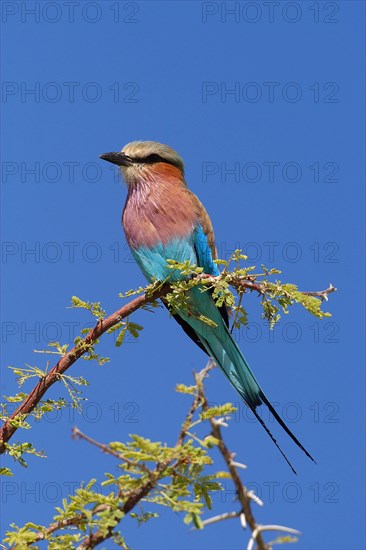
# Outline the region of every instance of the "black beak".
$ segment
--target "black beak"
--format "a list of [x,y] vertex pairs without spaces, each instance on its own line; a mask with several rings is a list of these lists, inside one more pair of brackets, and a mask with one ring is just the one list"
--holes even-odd
[[132,159],[123,153],[121,152],[109,152],[104,154],[100,155],[100,158],[109,162],[115,164],[119,166],[130,166],[132,163]]

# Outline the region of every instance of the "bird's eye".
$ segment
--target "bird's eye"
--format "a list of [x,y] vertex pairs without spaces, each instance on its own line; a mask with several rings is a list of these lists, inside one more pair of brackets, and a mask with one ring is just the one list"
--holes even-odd
[[165,162],[165,161],[160,155],[156,154],[152,154],[147,157],[146,156],[145,162],[150,163],[161,162]]
[[147,164],[162,163],[170,164],[179,168],[180,168],[180,163],[171,159],[167,159],[159,155],[159,154],[154,153],[144,157],[135,157],[131,160],[135,163]]

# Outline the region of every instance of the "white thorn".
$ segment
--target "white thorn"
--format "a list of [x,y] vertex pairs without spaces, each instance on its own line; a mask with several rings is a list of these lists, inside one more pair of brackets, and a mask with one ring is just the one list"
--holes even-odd
[[247,469],[247,466],[241,463],[233,461],[231,461],[231,465],[237,468],[246,469]]
[[253,490],[247,492],[247,496],[255,502],[260,506],[263,506],[264,504],[262,500],[255,494]]
[[242,513],[240,515],[240,522],[243,529],[246,529],[247,524],[246,521],[245,515],[246,514]]

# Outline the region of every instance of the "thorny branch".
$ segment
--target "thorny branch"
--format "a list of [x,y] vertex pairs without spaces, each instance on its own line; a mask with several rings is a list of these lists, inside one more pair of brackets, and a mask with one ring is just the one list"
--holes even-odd
[[[49,372],[43,376],[15,411],[4,423],[0,431],[0,454],[4,453],[6,449],[5,444],[9,441],[19,427],[13,421],[19,418],[25,419],[35,408],[39,403],[44,395],[56,381],[60,380],[62,375],[82,356],[86,353],[91,346],[96,343],[104,333],[137,310],[150,303],[168,294],[171,288],[170,284],[165,284],[160,286],[154,291],[150,293],[145,293],[129,302],[112,314],[104,319],[100,319],[97,323],[82,340],[69,351],[65,353]],[[254,291],[264,295],[264,287],[260,282],[256,282],[250,277],[246,278],[238,277],[230,280],[230,285],[237,289]],[[331,285],[325,291],[303,292],[303,294],[319,297],[327,300],[330,293],[334,292],[337,289]],[[220,277],[214,277],[207,274],[200,274],[197,278],[208,284],[214,283]]]
[[87,352],[89,346],[95,344],[98,339],[107,331],[122,320],[143,306],[163,296],[168,292],[168,288],[162,287],[151,295],[144,294],[134,299],[106,318],[98,321],[94,328],[90,330],[86,337],[63,356],[49,372],[42,378],[38,382],[33,389],[11,416],[3,425],[0,431],[0,454],[5,452],[5,448],[4,443],[8,442],[18,428],[12,424],[12,420],[23,415],[28,416],[39,403],[43,396],[56,381],[60,380],[60,375],[64,373],[83,355]]
[[[140,468],[143,472],[148,474],[148,481],[141,487],[132,493],[131,497],[127,500],[121,508],[121,511],[125,514],[129,513],[155,486],[166,470],[171,464],[171,459],[163,463],[159,463],[154,470],[150,470],[144,463],[140,464],[133,463],[134,466]],[[111,527],[107,533],[103,530],[92,533],[78,546],[78,550],[89,550],[113,536],[115,527]],[[98,442],[81,432],[78,428],[73,428],[73,437],[83,439],[92,444],[104,452],[108,453],[131,465],[131,461],[119,453],[117,453],[104,444]],[[201,404],[201,396],[196,396],[185,419],[178,437],[177,446],[182,445],[186,436],[186,429],[190,424],[194,414]],[[206,368],[202,370],[200,374],[203,379],[212,367],[210,361]],[[80,524],[81,518],[77,516],[72,524],[76,525]],[[98,507],[92,512],[95,514],[101,509]],[[121,497],[121,493],[117,496]],[[175,465],[177,467],[178,461]]]
[[144,464],[134,462],[120,453],[116,452],[107,445],[106,444],[102,444],[88,436],[82,432],[75,426],[72,430],[72,437],[76,439],[78,438],[83,439],[98,448],[103,452],[109,454],[131,466],[136,467],[140,469],[149,475],[150,471]]
[[[234,454],[230,452],[223,439],[220,425],[226,425],[214,418],[209,418],[211,429],[211,434],[218,442],[218,447],[223,457],[232,480],[235,486],[238,499],[241,506],[240,510],[235,512],[228,512],[203,521],[203,525],[208,525],[220,521],[233,518],[239,518],[243,527],[249,526],[252,533],[246,550],[252,550],[255,543],[258,550],[270,550],[271,547],[264,542],[261,532],[272,530],[282,531],[294,534],[300,533],[293,529],[276,525],[261,525],[256,522],[251,506],[251,500],[262,506],[263,502],[245,487],[238,472],[238,467],[243,467],[243,465],[234,461]],[[140,488],[132,492],[130,497],[119,507],[119,511],[126,515],[155,488],[159,480],[164,474],[168,467],[172,466],[171,458],[164,463],[160,463],[151,471],[145,464],[133,462],[109,447],[91,438],[75,427],[73,431],[73,437],[82,439],[95,446],[103,452],[107,453],[128,464],[138,468],[149,476],[147,480]],[[200,407],[202,411],[207,411],[209,407],[203,385],[203,381],[215,364],[210,360],[206,367],[198,373],[194,373],[198,391],[182,426],[177,442],[178,446],[183,444],[190,424],[195,413]],[[56,531],[74,526],[79,528],[85,525],[88,521],[85,514],[78,514],[71,518],[53,523],[48,528],[37,533],[36,538],[27,545],[31,546],[38,541],[45,540]],[[121,520],[121,516],[115,516],[115,525],[105,530],[99,530],[94,533],[90,533],[78,546],[78,550],[89,550],[103,543],[115,534],[115,528]],[[92,517],[103,510],[111,509],[110,505],[104,504],[95,506],[92,512]],[[116,496],[117,500],[123,497],[121,490]]]
[[[234,457],[227,447],[223,439],[220,424],[214,417],[209,419],[211,426],[211,433],[218,441],[218,447],[224,459],[231,477],[235,486],[238,499],[242,508],[240,514],[244,515],[245,521],[249,526],[253,534],[258,526],[252,512],[249,493],[242,482],[234,462]],[[203,377],[201,372],[196,377],[196,382],[198,386],[200,397],[202,401],[202,407],[203,411],[207,410],[209,407],[203,388]],[[259,531],[256,537],[256,539],[258,550],[266,550],[268,549]],[[211,362],[211,369],[213,365]]]

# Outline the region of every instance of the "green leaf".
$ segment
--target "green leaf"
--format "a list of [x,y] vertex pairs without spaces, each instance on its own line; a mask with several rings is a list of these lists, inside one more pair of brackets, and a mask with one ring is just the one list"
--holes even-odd
[[219,471],[215,473],[215,477],[219,479],[231,479],[231,476],[229,472],[225,471]]
[[9,402],[19,402],[24,400],[28,395],[29,394],[22,392],[20,392],[16,394],[17,395],[6,397],[8,396],[4,396],[5,399]]
[[201,418],[204,420],[217,416],[224,416],[231,413],[235,412],[237,409],[235,406],[230,403],[226,403],[220,406],[211,407],[208,409],[201,413]]
[[124,340],[125,336],[127,332],[127,325],[123,327],[123,328],[118,335],[115,343],[116,347],[120,347],[122,344]]
[[134,338],[138,338],[139,336],[139,331],[142,331],[144,327],[136,323],[128,322],[128,323],[127,327],[129,331]]
[[197,391],[197,385],[187,386],[184,384],[177,384],[175,390],[178,392],[186,394],[195,395]]
[[2,475],[12,477],[13,475],[12,471],[9,468],[5,467],[0,467],[0,475]]
[[79,298],[73,295],[71,299],[72,303],[72,308],[81,308],[86,309],[91,312],[91,314],[99,320],[103,319],[104,318],[106,314],[105,310],[101,309],[100,302],[90,302],[84,301]]

